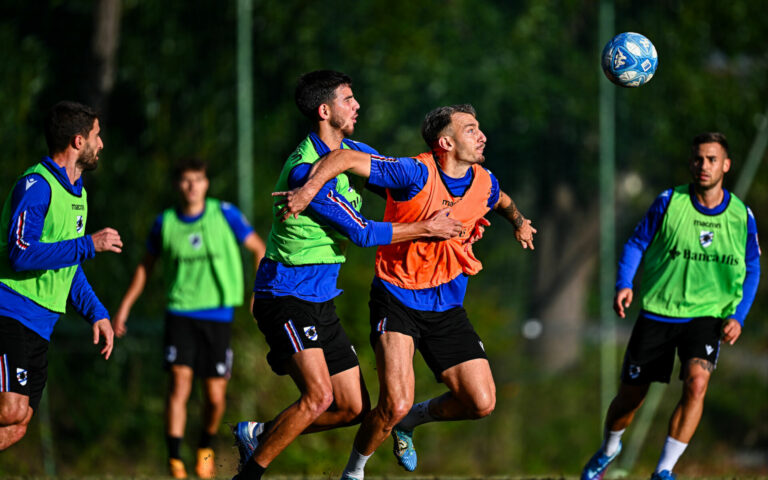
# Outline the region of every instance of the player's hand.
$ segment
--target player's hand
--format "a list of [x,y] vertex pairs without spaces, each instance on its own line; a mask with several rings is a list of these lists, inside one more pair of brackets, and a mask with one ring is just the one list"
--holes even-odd
[[305,210],[315,196],[317,192],[312,192],[304,187],[286,191],[272,192],[272,197],[282,197],[275,202],[275,205],[283,205],[276,215],[284,221],[291,217],[297,218],[300,213]]
[[729,318],[724,322],[722,330],[722,341],[723,341],[731,345],[733,345],[740,336],[742,329],[740,324],[737,320],[733,318]]
[[102,335],[104,339],[104,347],[101,349],[100,354],[105,356],[105,360],[109,358],[113,349],[114,343],[114,333],[111,325],[109,319],[105,318],[95,322],[92,327],[93,333],[93,344],[98,345]]
[[468,252],[472,244],[478,241],[482,238],[484,233],[485,227],[492,225],[485,217],[481,217],[476,223],[468,239],[464,242],[465,244],[464,250]]
[[119,338],[127,333],[127,329],[126,324],[129,312],[122,309],[120,309],[112,320],[112,327],[115,335]]
[[446,239],[452,238],[460,235],[463,227],[460,221],[450,217],[449,218],[450,208],[445,208],[436,212],[426,220],[422,221],[427,230],[427,236],[435,238]]
[[614,303],[613,307],[616,313],[622,318],[626,317],[625,309],[629,308],[632,302],[633,298],[633,292],[631,288],[623,288],[617,292],[614,298]]
[[105,228],[91,235],[94,246],[96,252],[110,251],[120,253],[123,245],[122,241],[119,234],[115,229],[109,228]]
[[515,230],[515,237],[517,241],[521,243],[521,244],[524,249],[529,248],[532,250],[534,249],[533,240],[533,234],[537,233],[537,229],[533,228],[530,220],[524,219],[523,223],[520,227]]

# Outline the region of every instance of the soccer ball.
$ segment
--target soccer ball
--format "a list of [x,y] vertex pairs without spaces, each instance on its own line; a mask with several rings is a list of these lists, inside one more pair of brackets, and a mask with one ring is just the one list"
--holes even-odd
[[658,56],[654,45],[643,35],[632,32],[626,32],[617,35],[608,42],[603,50],[601,64],[605,75],[612,82],[623,87],[638,87],[649,82],[653,76],[658,65]]

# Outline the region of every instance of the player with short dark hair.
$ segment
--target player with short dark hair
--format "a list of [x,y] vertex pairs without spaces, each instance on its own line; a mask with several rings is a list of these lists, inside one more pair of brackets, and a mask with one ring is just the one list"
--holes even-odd
[[166,436],[169,459],[169,471],[174,478],[186,478],[186,469],[179,453],[185,429],[187,406],[194,377],[202,378],[204,398],[203,430],[198,441],[195,470],[199,478],[215,477],[215,462],[212,441],[219,427],[226,405],[226,388],[232,370],[231,329],[235,307],[242,305],[245,293],[240,248],[240,244],[253,253],[256,268],[264,253],[264,243],[238,209],[230,203],[206,197],[209,185],[207,163],[197,158],[187,158],[178,161],[173,173],[180,196],[180,207],[167,209],[156,218],[147,242],[147,252],[136,270],[113,322],[115,333],[120,337],[127,333],[126,324],[131,308],[142,292],[157,260],[162,259],[164,265],[167,300],[164,339],[165,366],[170,371],[170,382],[166,407]]
[[[384,221],[414,222],[443,211],[463,224],[459,236],[441,241],[413,240],[379,247],[376,258],[376,271],[371,290],[370,306],[371,344],[375,350],[380,387],[379,403],[363,420],[342,478],[362,480],[366,461],[391,432],[395,440],[395,455],[405,470],[414,471],[417,459],[413,443],[413,429],[427,422],[483,418],[495,409],[495,385],[484,348],[463,307],[468,278],[481,270],[482,264],[474,255],[471,244],[488,224],[483,215],[493,209],[514,225],[516,239],[525,248],[533,248],[533,235],[536,231],[517,209],[510,197],[502,191],[495,176],[482,166],[486,140],[471,104],[437,108],[427,115],[421,128],[430,151],[413,157],[393,158],[344,150],[334,151],[317,163],[310,178],[302,188],[275,193],[286,196],[280,215],[290,218],[300,213],[327,179],[347,171],[366,178],[371,185],[386,189],[387,199]],[[437,381],[445,384],[448,391],[437,397],[414,405],[414,377],[413,360],[415,349],[419,349]]]
[[78,103],[65,101],[56,104],[49,112],[45,121],[45,135],[49,148],[49,155],[23,173],[6,199],[0,219],[0,451],[17,442],[24,436],[31,417],[38,407],[47,378],[47,352],[51,334],[68,301],[92,325],[94,345],[103,337],[105,343],[100,353],[108,360],[113,347],[113,333],[107,311],[94,293],[84,274],[80,264],[97,253],[107,251],[120,252],[122,245],[118,232],[108,227],[89,236],[85,234],[88,212],[87,195],[82,183],[82,172],[95,169],[98,163],[98,155],[103,147],[98,116],[90,107]]
[[[289,374],[300,390],[300,398],[268,423],[241,421],[233,431],[240,450],[241,467],[236,479],[259,479],[272,461],[299,435],[358,423],[371,406],[354,349],[336,314],[333,299],[341,293],[336,284],[341,265],[345,260],[346,238],[359,246],[383,245],[418,238],[448,238],[459,234],[460,224],[444,215],[439,215],[410,224],[371,221],[358,213],[363,199],[342,173],[324,181],[319,195],[311,202],[309,214],[283,221],[275,216],[268,240],[266,257],[259,268],[255,283],[253,313],[270,348],[267,359],[274,372],[280,375]],[[295,98],[300,110],[312,122],[313,130],[288,157],[276,185],[279,190],[298,187],[306,182],[313,164],[333,150],[376,152],[368,146],[346,138],[353,133],[360,106],[354,97],[349,76],[324,69],[304,75],[298,82]]]
[[600,479],[621,450],[621,437],[643,402],[651,382],[669,383],[676,350],[682,364],[679,376],[683,383],[682,396],[671,417],[666,440],[652,480],[674,480],[673,468],[689,443],[701,418],[706,390],[720,353],[720,341],[733,345],[741,334],[744,321],[756,294],[760,274],[759,249],[755,219],[750,209],[732,193],[723,188],[723,177],[732,167],[724,134],[714,132],[699,135],[693,139],[689,167],[693,182],[668,189],[658,196],[625,245],[619,262],[614,309],[622,319],[633,298],[633,279],[641,262],[644,272],[640,291],[642,307],[628,344],[621,373],[621,385],[607,412],[603,444],[583,469],[581,480]]

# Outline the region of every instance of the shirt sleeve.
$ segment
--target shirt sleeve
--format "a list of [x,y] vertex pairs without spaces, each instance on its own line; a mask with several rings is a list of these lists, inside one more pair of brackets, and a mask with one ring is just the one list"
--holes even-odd
[[491,193],[488,201],[488,205],[487,205],[489,209],[493,209],[499,201],[500,195],[500,186],[498,180],[495,176],[490,170],[486,169],[490,176],[492,185],[491,188]]
[[743,293],[742,298],[733,316],[742,326],[756,295],[759,282],[760,272],[760,261],[761,251],[759,245],[756,223],[752,210],[748,208],[747,233],[748,233],[746,245],[745,259],[746,263],[746,275],[743,284],[742,291]]
[[386,157],[378,155],[371,155],[371,172],[368,182],[373,185],[394,190],[415,189],[416,193],[421,190],[426,183],[429,174],[428,169],[424,164],[411,157]]
[[652,204],[644,217],[635,228],[633,234],[624,246],[618,265],[616,285],[616,290],[633,287],[633,280],[642,259],[644,253],[657,232],[665,214],[671,198],[672,189],[668,189],[658,196]]
[[14,188],[11,199],[11,215],[8,235],[9,259],[11,267],[17,272],[32,270],[50,270],[77,265],[95,255],[95,248],[90,235],[57,242],[41,242],[40,240],[51,197],[51,188],[40,174],[31,174],[19,180]]
[[146,242],[147,252],[156,257],[160,257],[162,250],[162,234],[163,214],[161,214],[156,217],[152,226]]
[[[391,243],[392,237],[392,224],[388,222],[377,222],[366,219],[341,195],[335,189],[337,182],[335,178],[323,186],[311,202],[309,206],[310,213],[322,223],[331,226],[348,238],[357,246],[366,247]],[[311,169],[311,164],[301,164],[292,169],[288,181],[291,188],[299,187],[305,183]]]
[[234,205],[228,202],[221,202],[221,211],[233,232],[239,243],[243,243],[248,235],[254,230],[240,210]]
[[70,291],[70,302],[78,313],[91,324],[102,319],[109,319],[109,313],[95,294],[84,273],[81,266],[78,266],[72,284]]

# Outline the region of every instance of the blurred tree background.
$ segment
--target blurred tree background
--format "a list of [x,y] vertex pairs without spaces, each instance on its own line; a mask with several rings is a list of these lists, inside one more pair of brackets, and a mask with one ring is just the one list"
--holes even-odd
[[[460,475],[576,474],[601,441],[598,278],[598,118],[599,52],[608,38],[597,38],[597,2],[586,0],[323,1],[253,0],[255,193],[253,225],[264,238],[270,229],[270,193],[282,163],[308,129],[292,101],[295,82],[301,73],[327,67],[351,74],[361,109],[355,137],[390,155],[412,155],[424,150],[418,129],[425,113],[438,105],[472,102],[488,139],[487,165],[538,229],[535,252],[523,251],[512,239],[512,228],[497,216],[476,250],[486,270],[470,282],[466,307],[486,346],[499,388],[496,412],[484,421],[426,425],[417,434],[421,474]],[[100,107],[104,145],[99,169],[85,176],[90,198],[89,232],[108,226],[119,229],[126,246],[121,255],[103,254],[84,264],[90,283],[108,308],[114,311],[141,256],[153,216],[175,200],[169,172],[175,159],[195,154],[211,162],[212,196],[237,201],[236,42],[236,0],[50,0],[5,0],[0,7],[0,106],[0,139],[4,147],[0,185],[5,193],[17,175],[46,153],[41,125],[46,109],[62,98],[82,101]],[[656,195],[666,188],[686,181],[690,138],[703,131],[720,130],[729,137],[734,165],[725,182],[732,189],[768,106],[768,17],[760,0],[635,2],[616,0],[615,31],[639,31],[653,41],[661,57],[656,77],[646,87],[616,91],[616,223],[617,252]],[[90,343],[88,325],[71,313],[60,320],[51,340],[47,399],[22,442],[0,454],[0,474],[161,474],[166,470],[162,415],[166,379],[160,363],[164,301],[161,274],[155,274],[129,321],[129,332],[106,363]],[[737,346],[725,348],[710,387],[702,424],[677,469],[681,473],[768,473],[768,306],[764,281]],[[247,310],[238,311],[234,333],[235,365],[225,420],[269,419],[298,395],[289,379],[274,376],[265,362],[265,344]],[[373,400],[378,392],[373,356],[368,344],[367,298],[374,251],[352,248],[340,279],[346,293],[336,300],[340,316],[356,345]],[[300,438],[273,464],[272,473],[338,475],[346,461],[355,430],[350,428]],[[655,465],[681,385],[675,379],[665,391],[633,472],[644,474]],[[763,165],[746,197],[764,234],[768,219],[768,176]],[[222,477],[234,472],[237,455],[223,426],[217,448]],[[190,463],[199,428],[199,392],[190,403],[185,454]],[[417,355],[417,401],[442,392]],[[371,474],[401,474],[385,444],[369,463]],[[636,314],[636,305],[626,320],[618,320],[617,366]],[[368,194],[364,214],[380,219],[384,203]]]

